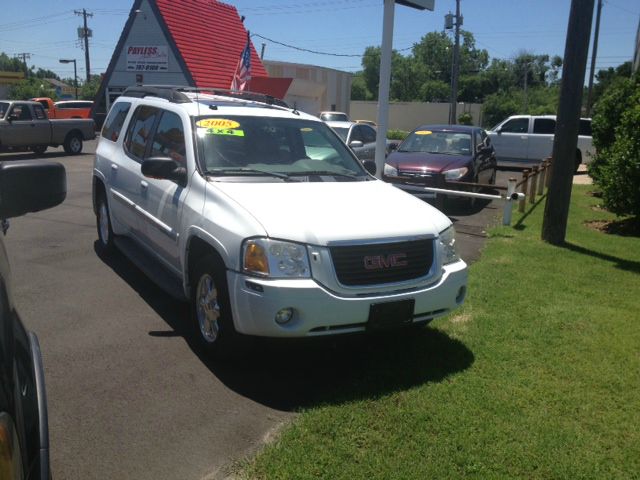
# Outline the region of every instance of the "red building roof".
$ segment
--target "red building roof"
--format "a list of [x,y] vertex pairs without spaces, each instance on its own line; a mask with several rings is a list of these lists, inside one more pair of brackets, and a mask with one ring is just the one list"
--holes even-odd
[[[229,88],[241,53],[246,43],[247,33],[235,7],[215,0],[154,0],[169,32],[193,79],[196,86],[203,87]],[[269,76],[252,44],[251,47],[251,77]]]

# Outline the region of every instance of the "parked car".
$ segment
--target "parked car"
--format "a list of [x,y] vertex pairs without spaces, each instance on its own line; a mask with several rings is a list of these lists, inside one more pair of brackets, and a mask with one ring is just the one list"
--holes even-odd
[[[442,175],[447,182],[455,181],[488,184],[495,184],[497,166],[495,152],[487,133],[480,127],[456,125],[422,125],[411,132],[387,158],[384,166],[383,179],[408,192],[423,198],[434,198],[435,194],[424,191],[424,187],[438,187],[437,177]],[[460,189],[469,190],[468,186],[459,186]],[[447,184],[447,188],[455,188],[455,185]]]
[[182,90],[178,88],[131,86],[115,101],[104,124],[96,154],[93,178],[93,197],[99,248],[105,255],[117,247],[172,296],[190,301],[193,331],[202,348],[221,356],[233,352],[245,338],[240,334],[269,337],[317,337],[424,324],[459,307],[466,295],[467,267],[455,251],[455,236],[451,221],[435,208],[372,177],[349,149],[324,122],[302,112],[255,100],[230,102],[226,95]]
[[41,104],[45,110],[49,119],[85,118],[86,119],[91,118],[90,112],[93,105],[93,101],[85,100],[66,100],[54,102],[50,97],[38,97],[30,99]]
[[350,122],[350,118],[347,114],[343,112],[329,111],[324,111],[318,113],[317,117],[323,121],[330,122],[328,121]]
[[[42,358],[37,336],[26,328],[16,310],[12,295],[12,282],[8,258],[2,235],[0,233],[0,478],[10,480],[50,480],[48,418]],[[62,202],[66,195],[66,177],[64,168],[61,164],[41,161],[13,161],[0,163],[0,190],[2,197],[0,204],[0,219],[6,219],[52,207]]]
[[[552,155],[553,143],[556,125],[556,115],[535,116],[529,115],[514,115],[501,122],[488,132],[496,151],[497,160],[500,165],[519,166],[528,163],[538,163],[542,160]],[[592,143],[591,118],[581,118],[579,125],[579,132],[577,148],[575,156],[575,166],[576,170],[581,163],[591,163],[595,150]]]
[[93,119],[79,119],[49,120],[43,107],[40,103],[32,101],[9,101],[0,101],[0,152],[32,151],[37,154],[43,154],[49,146],[56,147],[63,145],[66,153],[71,155],[80,154],[83,148],[83,141],[95,138],[95,125]]
[[349,122],[328,121],[326,122],[354,152],[360,160],[375,160],[376,135],[377,133],[374,128],[368,125]]

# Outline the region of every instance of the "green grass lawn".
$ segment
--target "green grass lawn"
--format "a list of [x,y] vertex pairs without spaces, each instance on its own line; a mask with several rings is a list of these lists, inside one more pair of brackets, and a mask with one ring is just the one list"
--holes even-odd
[[585,226],[585,221],[615,218],[608,213],[593,207],[599,200],[587,194],[593,186],[574,186],[566,248],[553,247],[540,241],[543,202],[522,219],[514,212],[516,227],[494,229],[480,260],[470,268],[469,296],[464,307],[450,316],[436,321],[423,332],[389,341],[392,354],[382,354],[359,366],[352,383],[325,391],[313,405],[302,408],[299,416],[242,471],[249,478],[406,479],[452,478],[640,478],[640,238],[604,234]]

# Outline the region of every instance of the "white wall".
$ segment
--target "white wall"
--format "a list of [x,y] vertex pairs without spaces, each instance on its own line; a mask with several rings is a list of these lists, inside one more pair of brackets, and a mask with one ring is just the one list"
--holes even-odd
[[314,115],[323,110],[331,110],[335,104],[335,110],[349,113],[351,89],[351,73],[317,66],[269,60],[262,61],[270,77],[287,78],[293,78],[294,80],[284,100],[292,107],[295,103],[298,109]]
[[[448,124],[449,110],[449,103],[415,102],[390,102],[389,109],[389,128],[410,131],[422,124]],[[377,101],[351,101],[350,116],[353,119],[372,120],[377,121]],[[459,103],[457,109],[458,116],[464,112],[469,112],[472,116],[474,125],[481,125],[481,104]]]

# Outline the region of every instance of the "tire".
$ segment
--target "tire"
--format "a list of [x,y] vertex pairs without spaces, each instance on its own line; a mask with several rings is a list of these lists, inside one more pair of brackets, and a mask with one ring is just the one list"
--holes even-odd
[[83,141],[81,135],[77,133],[70,133],[65,139],[63,146],[66,153],[70,155],[77,155],[81,153],[83,148]]
[[32,151],[36,156],[40,156],[44,154],[46,151],[48,147],[49,146],[43,145],[45,146],[38,146],[32,147]]
[[100,249],[104,254],[108,254],[112,253],[115,247],[114,244],[114,236],[110,219],[108,204],[104,193],[101,192],[97,199],[97,205],[96,222],[98,237],[98,242]]
[[211,254],[207,254],[196,262],[192,269],[191,276],[191,293],[190,297],[191,323],[198,345],[210,356],[221,359],[235,357],[242,353],[243,340],[241,335],[236,332],[233,322],[226,278],[226,270],[223,264]]

